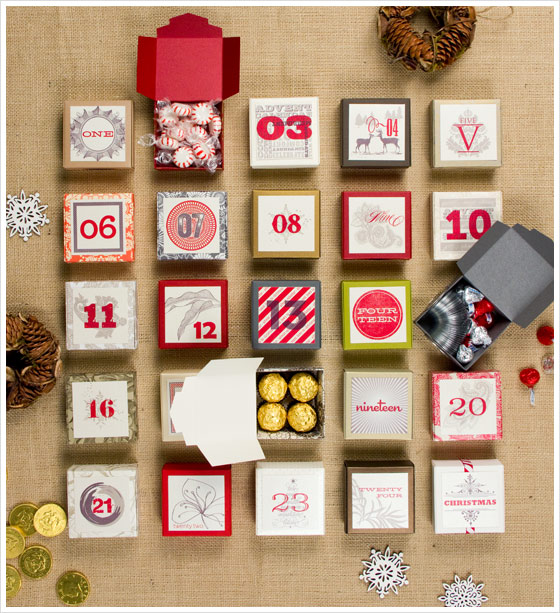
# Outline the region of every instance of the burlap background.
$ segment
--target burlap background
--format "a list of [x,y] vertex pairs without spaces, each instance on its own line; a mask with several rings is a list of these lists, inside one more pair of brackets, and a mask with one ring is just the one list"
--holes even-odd
[[[432,262],[429,195],[433,191],[503,190],[505,223],[519,223],[553,234],[553,8],[516,8],[512,18],[502,21],[479,20],[474,46],[456,65],[439,74],[410,73],[388,61],[376,37],[376,9],[364,7],[332,8],[192,8],[242,41],[241,92],[226,103],[226,171],[213,177],[203,173],[159,173],[152,170],[151,151],[137,146],[133,172],[62,170],[61,119],[64,99],[134,99],[136,136],[150,132],[152,102],[135,93],[137,35],[151,35],[181,10],[178,6],[123,8],[8,8],[7,191],[40,191],[52,223],[25,245],[18,237],[8,240],[7,306],[10,311],[36,314],[64,342],[64,280],[137,279],[139,292],[139,347],[135,352],[63,352],[65,374],[133,369],[138,373],[140,435],[137,444],[71,446],[66,443],[63,383],[31,409],[8,414],[8,507],[25,500],[66,502],[66,469],[71,463],[138,462],[140,479],[140,535],[137,539],[69,541],[67,533],[53,540],[32,537],[52,549],[55,564],[50,576],[39,582],[26,580],[13,605],[57,606],[54,581],[64,571],[75,567],[91,579],[90,605],[169,606],[436,605],[442,582],[452,580],[454,572],[485,582],[490,605],[535,606],[553,604],[553,377],[542,376],[534,408],[518,378],[520,368],[539,365],[545,350],[534,338],[538,325],[552,322],[552,307],[525,331],[513,325],[476,367],[501,370],[504,382],[504,440],[496,443],[433,444],[430,431],[429,371],[451,367],[416,329],[412,351],[343,352],[341,345],[340,286],[341,279],[404,278],[412,280],[414,317],[458,274],[455,264]],[[263,442],[269,460],[323,460],[327,479],[326,537],[255,537],[253,464],[233,468],[233,536],[229,538],[161,538],[160,473],[163,462],[201,459],[198,452],[178,444],[163,444],[160,439],[159,372],[169,368],[201,367],[209,358],[251,356],[249,295],[251,278],[319,278],[323,283],[323,348],[315,353],[270,353],[264,365],[322,365],[326,372],[327,426],[324,442]],[[431,523],[430,458],[499,458],[505,465],[507,500],[506,534],[435,536]],[[416,465],[416,534],[371,537],[345,535],[343,524],[343,460],[369,458],[409,458]],[[322,153],[320,168],[307,171],[251,171],[249,167],[248,97],[312,95],[320,96]],[[414,373],[415,434],[412,443],[343,441],[342,432],[342,372],[344,367],[409,367]],[[339,168],[339,102],[342,97],[410,97],[412,101],[412,167],[402,172],[344,171]],[[156,258],[156,192],[176,189],[225,189],[229,195],[230,255],[226,263],[157,263]],[[67,192],[130,191],[135,193],[137,254],[135,264],[64,264],[62,252],[62,197]],[[433,98],[501,98],[503,127],[503,167],[493,171],[432,171],[429,162],[429,103]],[[160,351],[157,346],[157,280],[192,276],[229,278],[230,348],[225,351]],[[406,263],[341,261],[340,194],[343,189],[412,190],[413,203],[413,259]],[[317,262],[253,262],[250,251],[250,198],[252,188],[322,190],[322,256]],[[388,546],[403,551],[411,584],[381,601],[357,579],[370,547]]]

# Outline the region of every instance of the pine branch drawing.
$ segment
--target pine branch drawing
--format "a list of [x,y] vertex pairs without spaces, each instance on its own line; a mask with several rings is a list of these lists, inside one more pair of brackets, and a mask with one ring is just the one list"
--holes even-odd
[[165,313],[167,314],[177,308],[186,310],[177,330],[177,340],[180,340],[186,329],[190,324],[196,321],[201,313],[211,308],[219,307],[220,303],[209,290],[204,289],[197,291],[187,291],[179,296],[168,298],[165,302]]
[[386,506],[373,497],[369,502],[369,509],[368,506],[368,500],[361,491],[356,481],[352,479],[352,502],[353,524],[356,527],[361,527],[365,524],[374,529],[387,528],[393,529],[407,527],[407,518],[396,510],[392,510],[390,501]]

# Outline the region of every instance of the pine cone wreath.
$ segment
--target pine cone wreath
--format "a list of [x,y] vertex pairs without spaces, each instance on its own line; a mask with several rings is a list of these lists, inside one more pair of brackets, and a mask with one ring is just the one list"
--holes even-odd
[[[401,62],[407,69],[414,70],[419,67],[424,71],[429,72],[442,69],[451,64],[469,48],[474,38],[476,22],[476,12],[474,7],[462,6],[420,7],[381,6],[378,12],[378,36],[385,46],[389,57]],[[414,30],[411,23],[412,18],[422,9],[428,9],[437,27],[435,34],[426,30],[421,34]]]
[[54,386],[63,366],[60,357],[60,347],[58,342],[42,323],[32,316],[23,317],[20,313],[18,316],[6,315],[6,379],[7,409],[26,408],[41,396],[49,392]]

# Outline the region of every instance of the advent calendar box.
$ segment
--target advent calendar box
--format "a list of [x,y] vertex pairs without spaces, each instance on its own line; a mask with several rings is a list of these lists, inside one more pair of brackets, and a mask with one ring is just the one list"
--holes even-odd
[[321,283],[317,281],[266,281],[252,281],[251,311],[252,345],[254,349],[321,349]]
[[170,410],[176,394],[182,390],[184,381],[186,377],[194,376],[197,372],[193,370],[179,371],[168,371],[160,373],[160,404],[161,418],[162,442],[184,441],[182,434],[176,430],[170,415]]
[[[480,359],[512,322],[526,328],[554,299],[554,244],[552,240],[536,230],[530,230],[519,224],[510,227],[497,220],[457,263],[462,275],[433,300],[414,322],[441,352],[450,358],[456,366],[465,371],[469,369]],[[479,291],[494,307],[493,323],[487,329],[492,344],[478,347],[470,361],[465,363],[457,360],[457,351],[466,333],[460,328],[458,337],[456,317],[452,318],[450,312],[457,309],[465,311],[463,319],[468,325],[468,311],[458,292],[466,287],[471,287]]]
[[231,486],[231,466],[213,467],[205,463],[169,463],[162,466],[162,536],[232,536]]
[[226,260],[228,251],[227,193],[222,191],[215,192],[159,192],[157,196],[158,225],[157,234],[157,260]]
[[322,462],[261,462],[256,463],[256,535],[263,536],[323,535],[325,531],[325,497],[324,470]]
[[346,99],[341,101],[341,126],[342,130],[341,141],[341,166],[352,168],[390,168],[409,167],[411,163],[410,100],[406,99]]
[[64,196],[64,262],[134,262],[135,248],[134,221],[134,196],[130,193],[102,194],[89,194],[71,193]]
[[489,533],[505,533],[505,509],[504,466],[500,461],[493,459],[483,459],[481,460],[432,460],[433,496],[433,525],[436,534],[462,533],[466,534]]
[[316,190],[253,190],[253,222],[252,245],[254,258],[318,258],[320,254],[320,192]]
[[63,168],[68,169],[129,169],[133,167],[134,151],[133,126],[133,105],[131,100],[111,100],[109,101],[65,101],[63,115]]
[[138,432],[136,378],[136,373],[116,373],[78,374],[68,376],[66,384],[66,422],[69,443],[98,443],[131,442],[136,441]]
[[68,350],[102,350],[137,349],[137,328],[136,281],[84,281],[82,282],[66,282],[66,344]]
[[502,221],[502,192],[432,192],[432,201],[433,255],[434,260],[459,260],[491,226],[496,221]]
[[186,280],[159,280],[159,349],[208,348],[226,348],[228,344],[228,280],[196,279]]
[[412,348],[411,293],[409,280],[372,281],[342,281],[343,346],[344,350],[361,349],[385,349]]
[[411,259],[411,192],[342,192],[342,255],[343,259]]
[[497,371],[468,373],[446,372],[432,372],[432,412],[433,440],[438,441],[497,440],[502,439],[502,402],[501,375]]
[[497,167],[502,166],[500,100],[432,100],[432,119],[433,139],[432,164],[434,168],[480,168]]
[[[223,121],[224,117],[223,100],[239,92],[240,56],[240,37],[223,38],[222,29],[208,23],[208,19],[188,13],[170,19],[168,25],[159,27],[155,38],[142,36],[138,37],[137,76],[137,92],[154,100],[154,115],[157,110],[157,101],[166,100],[179,103],[189,103],[217,101],[217,107]],[[157,159],[158,149],[154,147],[154,169],[159,170],[203,170],[194,164],[186,168],[179,168],[172,164],[161,164]],[[224,142],[223,129],[219,136],[221,156],[217,169],[222,171],[223,167]],[[159,128],[154,119],[155,130],[158,134]]]
[[305,168],[318,166],[320,162],[319,115],[319,99],[315,97],[269,98],[249,99],[250,164],[253,169],[270,168]]
[[344,369],[344,439],[411,440],[413,435],[413,373],[407,370]]
[[138,488],[137,465],[133,464],[109,465],[72,465],[67,472],[68,524],[70,538],[97,538],[134,537],[138,536]]
[[347,534],[414,533],[415,524],[414,515],[414,464],[409,461],[345,461],[346,487],[346,514],[345,529]]

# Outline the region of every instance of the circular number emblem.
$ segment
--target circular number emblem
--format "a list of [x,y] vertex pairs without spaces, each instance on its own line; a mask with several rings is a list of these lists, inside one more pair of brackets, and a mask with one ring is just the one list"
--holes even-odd
[[217,225],[215,216],[212,210],[207,206],[199,201],[187,200],[176,205],[171,211],[167,219],[166,225],[166,229],[169,239],[178,247],[186,251],[197,251],[207,246],[214,238],[216,234]]
[[83,492],[80,499],[80,510],[84,518],[95,525],[102,526],[107,526],[113,524],[121,517],[124,507],[124,501],[120,492],[112,486],[99,482],[88,486]]
[[111,147],[115,139],[115,132],[113,124],[107,118],[98,116],[88,118],[82,125],[81,130],[81,136],[84,146],[93,151],[104,151]]
[[375,340],[380,340],[388,338],[397,332],[403,320],[403,311],[401,305],[394,295],[384,290],[372,290],[359,297],[354,306],[352,316],[354,324],[358,331],[366,337]]

